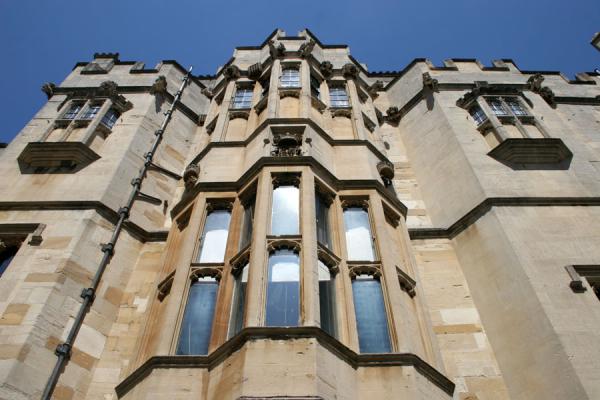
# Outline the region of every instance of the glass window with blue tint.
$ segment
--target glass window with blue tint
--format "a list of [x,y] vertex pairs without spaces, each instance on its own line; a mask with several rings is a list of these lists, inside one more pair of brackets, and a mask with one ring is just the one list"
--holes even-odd
[[335,86],[329,88],[330,100],[330,107],[339,107],[344,108],[350,106],[349,101],[348,95],[345,87],[339,87]]
[[211,212],[207,216],[203,234],[201,240],[201,246],[198,258],[198,262],[203,263],[223,263],[227,242],[228,232],[231,216],[230,211],[226,210],[216,210]]
[[75,118],[81,110],[83,108],[83,104],[77,103],[73,104],[72,104],[62,117],[62,119],[69,119],[71,120]]
[[240,332],[243,327],[246,290],[248,279],[248,270],[249,266],[247,263],[235,278],[234,285],[234,290],[232,302],[231,318],[230,322],[229,335],[230,338]]
[[300,74],[298,69],[294,68],[287,68],[282,71],[280,82],[281,87],[291,88],[295,88],[300,87]]
[[289,250],[280,249],[270,255],[268,269],[268,280],[266,306],[266,326],[297,326],[299,322],[299,255]]
[[252,88],[237,88],[232,104],[232,109],[243,109],[250,108],[252,104],[253,90]]
[[299,189],[294,186],[278,186],[273,191],[272,213],[271,224],[271,235],[295,235],[299,234]]
[[335,294],[335,281],[328,267],[319,259],[318,264],[319,290],[320,312],[320,316],[321,328],[330,335],[334,337],[337,337],[336,326],[336,317]]
[[212,326],[218,289],[218,283],[214,277],[201,277],[190,286],[187,304],[185,310],[180,332],[177,350],[177,355],[203,355],[207,354],[212,330]]
[[391,352],[388,324],[380,281],[369,275],[358,275],[352,282],[352,287],[354,306],[356,318],[359,342],[359,348],[361,353],[386,353]]
[[100,110],[101,106],[100,104],[91,104],[85,111],[81,117],[81,119],[86,120],[93,120]]
[[358,207],[350,207],[344,210],[344,216],[345,232],[348,260],[353,261],[375,261],[375,256],[373,240],[368,212],[362,208]]
[[107,128],[112,129],[120,116],[120,113],[113,109],[109,109],[105,115],[103,117],[101,121],[103,125],[105,125]]

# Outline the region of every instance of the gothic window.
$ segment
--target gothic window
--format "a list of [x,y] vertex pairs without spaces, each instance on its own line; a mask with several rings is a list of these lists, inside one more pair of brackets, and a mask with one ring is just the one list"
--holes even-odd
[[102,118],[101,123],[107,127],[108,129],[112,129],[120,116],[120,113],[114,109],[110,108],[107,112]]
[[319,295],[320,313],[321,328],[331,336],[336,337],[336,319],[335,296],[335,278],[327,266],[320,260],[318,260]]
[[374,245],[368,212],[364,209],[360,207],[349,207],[344,210],[344,217],[346,244],[349,261],[375,261],[375,256]]
[[65,113],[61,116],[61,119],[68,120],[73,120],[79,113],[83,107],[84,105],[83,103],[75,102],[76,103],[72,103]]
[[198,263],[222,263],[224,259],[230,223],[231,215],[229,210],[213,210],[207,215],[203,233],[201,238],[200,247],[198,258]]
[[507,97],[509,98],[505,98],[505,101],[512,113],[517,116],[525,116],[529,114],[527,112],[519,100],[515,97]]
[[253,230],[253,225],[255,202],[255,196],[253,196],[247,200],[243,206],[244,208],[242,226],[240,241],[240,248],[243,248],[248,245],[251,241],[252,234]]
[[271,228],[271,235],[295,235],[299,234],[299,188],[292,185],[285,185],[274,188],[273,193]]
[[300,87],[300,74],[299,69],[295,68],[285,68],[282,72],[280,79],[280,86],[286,88],[295,88]]
[[362,274],[355,277],[352,282],[352,288],[357,327],[359,342],[359,349],[361,353],[384,353],[391,352],[391,348],[387,318],[380,281],[371,275]]
[[96,104],[91,104],[85,111],[81,117],[81,119],[86,120],[92,120],[99,113],[101,106],[101,104],[95,103]]
[[207,354],[212,330],[212,326],[217,295],[219,283],[214,277],[206,276],[197,278],[191,285],[189,289],[188,299],[185,310],[182,322],[177,350],[177,355],[203,355]]
[[235,277],[233,295],[230,324],[229,333],[229,337],[232,337],[239,333],[243,327],[244,314],[246,291],[248,279],[248,275],[249,263],[245,264]]
[[333,86],[329,88],[330,96],[330,107],[336,107],[340,108],[349,107],[349,100],[347,92],[345,87],[341,86]]
[[331,249],[331,237],[329,221],[329,217],[330,201],[328,201],[322,193],[316,192],[315,195],[316,222],[317,230],[317,241],[324,246]]
[[266,303],[266,326],[297,326],[299,322],[299,290],[300,286],[299,281],[299,255],[290,250],[284,249],[277,249],[269,256],[268,271],[268,281]]
[[232,107],[234,109],[243,109],[250,108],[252,104],[253,90],[252,88],[246,88],[238,87],[234,96]]

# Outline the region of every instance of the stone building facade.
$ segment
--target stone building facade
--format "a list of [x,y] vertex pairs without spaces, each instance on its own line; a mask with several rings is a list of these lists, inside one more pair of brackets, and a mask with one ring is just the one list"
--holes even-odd
[[348,46],[323,44],[308,29],[292,37],[277,29],[260,46],[240,47],[214,76],[193,75],[174,61],[163,61],[153,68],[120,59],[117,53],[96,53],[92,61],[78,63],[62,83],[42,86],[49,100],[0,155],[0,242],[2,258],[0,285],[0,398],[7,399],[54,399],[480,399],[599,399],[600,391],[600,77],[597,72],[581,73],[572,81],[557,72],[519,70],[512,60],[498,60],[487,66],[474,59],[452,59],[439,66],[418,58],[399,72],[370,72],[349,54]]

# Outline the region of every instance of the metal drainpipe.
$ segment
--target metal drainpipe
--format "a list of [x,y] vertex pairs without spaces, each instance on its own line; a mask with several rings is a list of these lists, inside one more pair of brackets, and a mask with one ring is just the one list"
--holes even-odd
[[57,345],[55,352],[57,356],[57,360],[52,372],[47,382],[41,400],[49,400],[52,395],[62,371],[70,357],[73,344],[82,325],[85,316],[94,300],[96,291],[104,272],[114,253],[114,249],[122,229],[123,224],[128,217],[133,204],[140,193],[141,185],[151,164],[155,153],[161,141],[164,132],[170,120],[176,105],[180,100],[182,94],[191,74],[192,68],[191,66],[186,75],[182,78],[182,82],[169,109],[164,113],[165,117],[160,127],[155,133],[156,136],[150,151],[145,156],[145,162],[143,167],[136,178],[132,182],[133,189],[125,206],[121,207],[118,212],[119,219],[113,231],[110,241],[102,246],[101,250],[104,254],[94,277],[92,281],[91,286],[82,290],[81,296],[83,300],[76,317],[65,342]]

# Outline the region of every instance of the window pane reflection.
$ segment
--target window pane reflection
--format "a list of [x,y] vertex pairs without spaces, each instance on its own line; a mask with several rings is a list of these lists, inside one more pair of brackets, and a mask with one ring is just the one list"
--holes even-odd
[[367,275],[361,275],[352,281],[352,288],[359,340],[359,348],[361,353],[383,353],[390,352],[391,350],[387,320],[380,282],[372,277]]
[[249,266],[247,263],[235,278],[233,299],[232,304],[232,313],[231,317],[229,337],[232,337],[242,330],[243,326],[244,314],[246,290],[248,278],[248,270]]
[[375,261],[372,237],[368,212],[361,208],[357,207],[351,207],[344,210],[344,215],[345,233],[348,257],[349,260],[362,261]]
[[331,248],[329,226],[328,216],[329,212],[329,206],[323,197],[323,196],[317,193],[315,197],[316,216],[317,230],[317,238],[318,242],[328,248]]
[[290,250],[277,250],[269,257],[267,294],[266,305],[266,326],[297,326],[299,319],[299,256]]
[[230,218],[230,212],[227,210],[217,210],[212,212],[207,216],[203,235],[201,239],[201,249],[199,253],[198,262],[203,263],[220,263],[224,261],[225,250],[226,248]]
[[273,194],[272,216],[271,223],[271,235],[293,235],[299,233],[299,189],[294,186],[280,186],[274,189]]
[[191,285],[181,328],[177,352],[180,355],[203,355],[208,353],[208,350],[218,288],[218,283],[213,277],[203,277]]
[[335,287],[334,278],[332,277],[328,267],[319,260],[318,263],[319,289],[320,313],[321,328],[332,336],[336,337],[335,296]]

